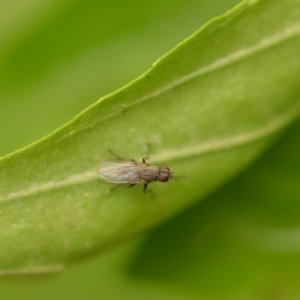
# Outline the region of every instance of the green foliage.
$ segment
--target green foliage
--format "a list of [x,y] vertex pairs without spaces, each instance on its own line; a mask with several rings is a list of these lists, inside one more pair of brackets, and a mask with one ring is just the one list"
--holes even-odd
[[[101,99],[66,125],[40,141],[3,158],[0,162],[1,173],[0,202],[1,274],[44,273],[60,270],[84,257],[106,250],[141,232],[161,223],[212,192],[247,166],[272,143],[299,114],[300,42],[300,4],[298,0],[276,1],[245,1],[224,15],[214,19],[155,63],[149,71],[128,85]],[[289,253],[284,246],[284,240],[274,234],[283,226],[298,226],[297,208],[293,210],[293,223],[289,219],[291,207],[298,208],[294,192],[299,194],[297,183],[299,175],[297,163],[297,128],[284,142],[290,147],[278,146],[246,173],[206,201],[187,211],[157,230],[133,259],[130,271],[131,277],[149,279],[185,290],[191,295],[226,298],[241,296],[241,299],[252,293],[263,297],[272,293],[280,271],[277,250]],[[65,77],[72,69],[68,63],[68,52],[77,57],[84,47],[95,47],[96,39],[91,35],[81,35],[80,31],[64,29],[85,42],[79,45],[71,38],[58,56],[47,47],[47,37],[65,38],[64,32],[57,29],[66,22],[64,14],[52,28],[47,22],[27,40],[33,42],[3,56],[4,67],[0,76],[5,82],[1,97],[14,97],[43,74],[43,69],[28,70],[28,77],[20,73],[22,81],[18,90],[12,92],[15,75],[7,71],[15,64],[20,68],[26,61],[18,61],[19,53],[34,57],[30,51],[32,45],[37,45],[42,53],[37,59],[40,65],[44,60],[48,71],[55,64],[59,65]],[[143,194],[140,186],[130,189],[119,188],[112,193],[105,193],[112,186],[98,179],[97,167],[101,161],[111,158],[106,149],[111,148],[120,155],[140,160],[147,143],[151,144],[151,163],[168,165],[179,179],[166,184],[156,183],[150,186],[156,196],[155,200]],[[109,258],[103,270],[108,270],[119,260]],[[85,6],[90,22],[94,27],[92,9]],[[293,175],[291,185],[280,173],[284,168],[286,176]],[[87,98],[93,93],[82,88],[81,92]],[[53,95],[37,100],[46,103],[52,99]],[[218,293],[213,291],[216,279],[219,283]],[[68,3],[64,9],[75,17]],[[114,275],[108,277],[107,281],[118,282]],[[291,237],[289,249],[296,250]],[[285,285],[283,290],[293,294],[295,287],[285,290]],[[71,95],[80,88],[71,86]],[[161,293],[156,285],[151,293]],[[139,18],[137,22],[142,24],[148,19]],[[273,266],[272,277],[266,271]],[[80,4],[72,9],[82,11]],[[283,197],[292,200],[283,202]],[[275,184],[277,193],[272,192]]]

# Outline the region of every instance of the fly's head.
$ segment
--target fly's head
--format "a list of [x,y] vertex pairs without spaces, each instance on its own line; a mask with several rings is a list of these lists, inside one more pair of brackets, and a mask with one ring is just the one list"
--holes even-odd
[[169,167],[165,166],[163,166],[159,168],[158,181],[165,182],[167,182],[170,178],[174,177],[172,175],[173,172],[170,171]]

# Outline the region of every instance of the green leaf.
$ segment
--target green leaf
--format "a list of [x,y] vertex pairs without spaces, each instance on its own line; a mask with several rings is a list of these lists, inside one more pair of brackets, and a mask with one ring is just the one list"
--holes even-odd
[[[59,130],[37,143],[0,160],[1,175],[0,199],[1,203],[0,220],[2,274],[13,273],[47,272],[61,269],[80,258],[110,248],[123,240],[163,221],[207,194],[248,165],[277,138],[282,129],[296,118],[299,112],[300,44],[300,2],[293,0],[283,1],[245,1],[228,13],[212,21],[161,59],[145,74],[127,86],[102,99]],[[168,164],[179,180],[165,184],[152,184],[156,199],[143,195],[141,188],[127,189],[120,188],[112,193],[105,193],[110,186],[97,177],[97,167],[101,161],[111,158],[106,149],[111,148],[120,155],[140,159],[148,142],[152,147],[150,163]]]

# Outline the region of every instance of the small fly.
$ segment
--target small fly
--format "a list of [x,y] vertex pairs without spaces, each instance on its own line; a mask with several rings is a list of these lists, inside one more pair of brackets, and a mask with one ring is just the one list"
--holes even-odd
[[157,167],[159,166],[152,165],[146,162],[147,158],[143,158],[142,162],[138,162],[132,159],[123,158],[117,155],[113,151],[109,150],[117,159],[108,160],[101,163],[98,169],[99,177],[106,182],[113,183],[121,185],[129,184],[129,187],[133,187],[137,184],[144,184],[143,191],[146,194],[148,184],[157,181],[166,182],[173,177],[169,167],[165,166]]

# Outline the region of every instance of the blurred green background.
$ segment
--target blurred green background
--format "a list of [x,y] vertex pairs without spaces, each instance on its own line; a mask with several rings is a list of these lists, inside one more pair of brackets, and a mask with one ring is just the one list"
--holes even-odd
[[[300,299],[300,204],[300,176],[299,143],[300,125],[299,121],[286,136],[248,170],[206,200],[144,236],[124,244],[100,257],[96,257],[57,275],[27,279],[3,278],[0,282],[0,299],[17,299],[26,297],[35,299],[134,299]],[[111,92],[132,80],[149,68],[154,61],[196,30],[213,17],[222,14],[239,2],[231,0],[207,0],[203,1],[177,0],[171,2],[153,1],[120,1],[116,2],[51,0],[39,1],[34,0],[22,1],[0,1],[0,137],[0,156],[6,155],[47,135],[104,95]]]

